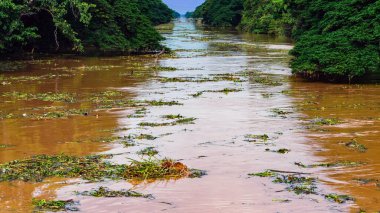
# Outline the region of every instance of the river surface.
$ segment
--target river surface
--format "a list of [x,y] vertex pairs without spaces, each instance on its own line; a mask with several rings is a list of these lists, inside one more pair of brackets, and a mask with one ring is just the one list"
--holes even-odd
[[[142,56],[87,58],[62,57],[13,63],[3,63],[0,80],[0,116],[0,163],[23,159],[38,154],[58,154],[62,153],[81,156],[102,153],[115,155],[111,161],[118,163],[126,163],[131,159],[140,159],[144,157],[136,153],[147,147],[154,147],[159,153],[156,158],[169,158],[178,160],[190,167],[208,171],[202,178],[135,182],[111,181],[96,183],[75,179],[62,179],[52,178],[39,183],[14,181],[0,183],[0,212],[31,212],[33,208],[31,204],[32,198],[41,198],[79,201],[80,212],[319,212],[357,212],[361,209],[370,212],[380,211],[380,89],[379,85],[353,85],[314,83],[295,78],[290,73],[288,52],[292,47],[291,41],[281,38],[224,32],[204,29],[185,19],[175,21],[174,30],[162,32],[166,39],[165,44],[176,52],[171,56]],[[147,106],[145,116],[131,116],[138,107],[100,109],[89,102],[88,98],[106,91],[117,91],[122,93],[124,98],[136,100],[153,100],[178,101],[184,105],[166,106]],[[296,194],[284,184],[272,182],[274,178],[251,176],[247,174],[262,172],[269,169],[290,174],[302,173],[316,179],[316,194]],[[155,199],[135,198],[97,198],[75,195],[75,191],[90,190],[100,186],[105,186],[115,190],[128,189],[153,195]],[[157,127],[140,127],[140,122],[163,122],[162,115],[173,114],[196,118],[193,124]],[[136,146],[128,147],[108,141],[109,137],[126,136],[132,134],[149,134],[159,137],[154,141],[139,140]],[[49,93],[71,94],[76,101],[29,100],[20,94],[44,94]],[[59,118],[46,117],[46,113],[54,111],[66,111],[71,109],[82,109],[91,112]],[[348,161],[362,163],[353,166],[309,167],[299,167],[303,165]],[[353,196],[355,200],[340,204],[324,198],[331,193]],[[310,126],[322,118],[339,120],[336,125]],[[345,145],[353,139],[367,148],[361,151]],[[219,76],[228,76],[239,80],[209,80]],[[255,135],[267,135],[264,141],[251,139]],[[288,149],[286,154],[277,153],[278,149]]]

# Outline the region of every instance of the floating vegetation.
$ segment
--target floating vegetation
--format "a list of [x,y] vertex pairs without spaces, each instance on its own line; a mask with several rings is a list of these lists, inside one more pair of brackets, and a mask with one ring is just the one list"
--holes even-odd
[[160,100],[156,101],[158,100],[155,100],[151,101],[142,101],[144,102],[151,106],[171,106],[178,105],[182,105],[184,104],[177,102],[179,101],[166,101]]
[[320,163],[316,164],[306,165],[300,162],[296,162],[295,165],[296,165],[303,168],[307,168],[324,167],[328,167],[326,168],[335,167],[354,167],[359,166],[367,164],[362,162],[344,161],[336,161],[338,162]]
[[293,192],[297,194],[317,194],[316,191],[317,187],[316,186],[316,179],[312,177],[306,177],[302,176],[299,174],[280,174],[279,172],[275,172],[272,170],[266,170],[266,171],[258,173],[252,173],[247,175],[251,176],[264,177],[269,177],[274,178],[272,182],[275,183],[280,183],[288,185],[287,190]]
[[251,173],[247,175],[251,176],[264,177],[273,177],[277,175],[277,173],[273,172],[270,170],[265,170],[267,171],[256,173]]
[[358,143],[359,142],[355,139],[353,139],[350,141],[343,144],[347,147],[347,148],[357,150],[359,152],[365,152],[367,151],[367,147],[365,145]]
[[159,152],[153,147],[148,147],[146,148],[145,148],[137,152],[137,154],[141,155],[154,156],[158,154]]
[[246,141],[251,142],[267,142],[269,140],[269,136],[266,134],[259,135],[247,134],[249,135],[245,135],[245,137]]
[[160,66],[156,66],[151,68],[153,69],[151,70],[156,71],[174,71],[179,70],[175,67],[168,67]]
[[134,112],[135,113],[127,116],[129,118],[141,118],[145,116],[147,112],[147,110],[144,106],[143,108],[139,109]]
[[79,115],[88,116],[91,112],[87,109],[69,109],[64,111],[60,110],[47,112],[43,112],[37,113],[36,112],[30,113],[25,113],[17,115],[12,113],[5,115],[0,115],[0,119],[6,119],[23,118],[40,120],[57,119],[63,119],[67,118],[71,116],[75,116]]
[[194,124],[194,120],[195,122],[196,118],[182,118],[177,120],[176,120],[172,122],[158,123],[146,122],[142,122],[138,124],[139,126],[146,127],[151,127],[168,126],[173,126],[181,124]]
[[35,81],[40,81],[49,79],[53,79],[61,77],[70,77],[74,75],[72,74],[67,74],[69,73],[63,74],[58,74],[48,73],[50,74],[35,76],[11,76],[7,77],[3,75],[0,76],[0,81],[14,81],[18,82]]
[[54,212],[63,211],[79,211],[79,209],[74,206],[79,204],[80,203],[73,201],[75,200],[56,200],[58,201],[51,200],[51,201],[43,199],[42,200],[34,199],[33,198],[32,203],[34,206],[36,211],[50,211]]
[[160,77],[159,80],[161,83],[180,82],[178,83],[188,82],[197,83],[214,82],[225,81],[229,81],[237,83],[243,82],[245,81],[237,77],[229,76],[217,76],[215,77],[210,78],[206,77],[199,78],[189,77],[174,77],[170,78],[166,77]]
[[15,147],[15,145],[5,144],[0,144],[0,148],[6,148]]
[[270,111],[272,112],[277,116],[279,116],[283,118],[286,118],[287,115],[293,113],[289,111],[285,111],[278,108],[275,108]]
[[340,122],[341,124],[341,121],[335,118],[322,118],[318,117],[314,119],[309,122],[313,125],[322,126],[326,125],[330,126],[339,124]]
[[178,178],[191,176],[193,171],[188,169],[184,164],[168,159],[159,160],[147,159],[140,161],[133,160],[129,165],[123,164],[114,164],[104,161],[104,159],[111,158],[113,155],[99,155],[82,157],[70,156],[61,154],[56,156],[39,155],[23,160],[16,160],[0,165],[0,182],[17,180],[24,181],[33,181],[40,182],[47,178],[52,177],[81,178],[87,180],[98,181],[106,179],[142,179],[169,178]]
[[281,154],[285,154],[290,152],[291,150],[283,148],[282,149],[274,150],[270,150],[269,148],[265,150],[269,152],[270,151]]
[[274,94],[272,93],[264,93],[262,94],[261,94],[263,98],[270,98],[274,96]]
[[200,92],[198,92],[196,93],[190,95],[195,98],[200,96],[205,92],[202,91]]
[[169,119],[181,119],[185,117],[179,114],[175,115],[176,114],[171,114],[169,115],[163,115],[162,118]]
[[148,140],[154,140],[158,138],[159,137],[152,136],[154,135],[146,134],[141,134],[134,137],[134,138],[138,140],[145,140],[143,139]]
[[157,106],[169,106],[178,105],[182,105],[184,104],[177,102],[179,101],[173,101],[153,100],[150,101],[146,100],[137,100],[117,99],[111,98],[103,96],[104,97],[98,98],[92,98],[91,101],[98,106],[96,108],[103,109],[117,108],[134,107]]
[[83,196],[102,197],[136,197],[149,198],[153,198],[153,196],[149,194],[143,194],[135,191],[129,190],[119,190],[117,191],[111,190],[106,187],[99,187],[99,188],[94,190],[81,192],[80,193],[78,192],[75,194]]
[[62,93],[56,93],[50,92],[46,93],[30,94],[32,93],[14,92],[7,92],[3,94],[3,97],[9,97],[18,100],[37,100],[51,102],[58,102],[75,103],[76,101],[75,96],[76,98],[76,94]]
[[325,194],[325,198],[330,201],[335,202],[340,204],[345,203],[349,201],[354,201],[355,199],[353,197],[346,195],[331,194],[327,194],[326,196]]
[[225,88],[221,90],[207,90],[206,92],[221,93],[223,93],[227,95],[228,94],[234,92],[239,92],[243,90],[241,89],[229,88]]

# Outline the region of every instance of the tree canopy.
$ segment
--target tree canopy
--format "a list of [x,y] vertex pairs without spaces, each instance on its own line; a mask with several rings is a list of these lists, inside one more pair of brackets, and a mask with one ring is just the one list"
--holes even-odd
[[380,72],[380,1],[376,0],[343,0],[339,1],[317,0],[312,1],[302,0],[289,0],[292,15],[297,20],[296,29],[293,35],[296,40],[295,48],[290,52],[295,58],[291,64],[294,72],[304,74],[312,77],[347,78],[350,80],[355,77]]
[[161,49],[160,41],[164,38],[154,29],[153,25],[169,22],[174,17],[174,11],[169,8],[160,0],[48,0],[2,0],[0,3],[0,47],[0,52],[2,56],[12,54],[16,54],[26,52],[47,52],[72,51],[79,52],[96,50],[97,51],[111,51],[132,52],[136,51],[140,52]]
[[242,15],[243,5],[243,0],[207,0],[195,10],[192,16],[195,18],[203,18],[203,22],[208,25],[212,26],[225,27],[235,27],[240,23]]

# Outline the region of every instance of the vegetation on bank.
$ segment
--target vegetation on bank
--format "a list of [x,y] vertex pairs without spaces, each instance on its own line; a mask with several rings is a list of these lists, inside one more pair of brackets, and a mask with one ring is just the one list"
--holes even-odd
[[207,0],[204,4],[198,7],[192,16],[196,18],[203,18],[204,23],[211,26],[228,27],[232,26],[244,31],[253,33],[283,35],[291,37],[296,41],[295,47],[290,53],[294,58],[291,63],[293,72],[308,78],[338,81],[342,80],[350,82],[362,77],[380,75],[380,2],[375,0],[362,1],[356,0],[331,1],[323,0],[312,1],[302,0],[236,0],[227,2],[211,0]]
[[203,18],[203,22],[208,25],[212,26],[225,27],[232,27],[236,26],[240,23],[242,15],[243,7],[243,0],[206,0],[203,4],[196,9],[192,15],[195,18]]
[[163,38],[154,28],[152,25],[169,22],[174,16],[174,11],[169,8],[160,0],[97,0],[93,1],[87,0],[74,1],[70,0],[53,0],[49,1],[37,0],[28,1],[24,0],[17,1],[9,0],[4,0],[0,2],[0,21],[1,25],[0,34],[0,53],[2,57],[23,53],[80,52],[97,52],[101,51],[112,52],[145,52],[162,49],[160,42]]
[[325,77],[337,80],[340,78],[350,81],[354,78],[370,74],[380,73],[380,1],[374,0],[363,1],[355,0],[331,1],[323,0],[311,1],[301,0],[303,1],[290,0],[289,5],[292,16],[295,17],[296,23],[295,32],[292,34],[296,41],[295,47],[290,53],[295,57],[291,64],[293,72],[316,78]]

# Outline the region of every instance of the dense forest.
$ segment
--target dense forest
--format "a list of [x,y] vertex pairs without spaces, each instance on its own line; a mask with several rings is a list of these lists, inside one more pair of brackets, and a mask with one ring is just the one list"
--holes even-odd
[[160,42],[163,39],[159,33],[154,29],[154,25],[169,22],[174,16],[178,15],[160,0],[85,0],[81,1],[73,0],[0,0],[0,33],[0,52],[2,56],[8,56],[14,54],[39,52],[37,53],[66,52],[145,52],[155,50],[162,49]]
[[206,2],[197,8],[192,17],[203,18],[203,22],[208,25],[222,27],[231,26],[247,32],[265,34],[284,35],[295,39],[295,47],[290,53],[295,57],[291,63],[293,72],[311,78],[350,81],[358,77],[380,73],[380,0],[345,0],[339,1],[317,0],[313,1],[303,0],[242,0],[226,1],[206,0]]
[[228,27],[235,26],[239,24],[241,20],[243,8],[243,4],[242,0],[208,0],[196,9],[193,14],[193,18],[203,18],[204,23],[211,26]]

